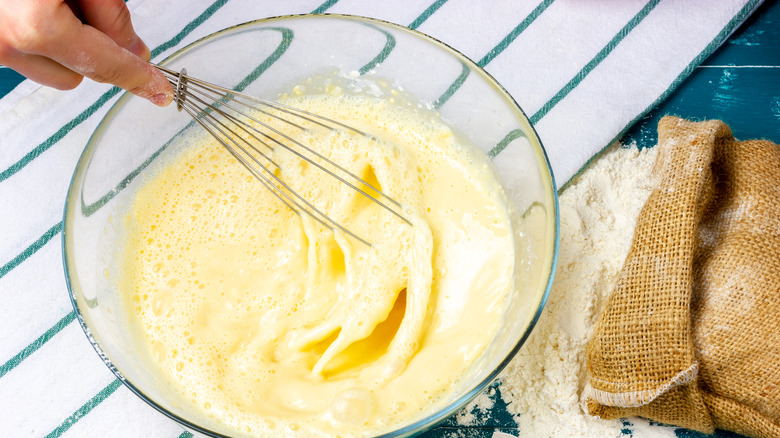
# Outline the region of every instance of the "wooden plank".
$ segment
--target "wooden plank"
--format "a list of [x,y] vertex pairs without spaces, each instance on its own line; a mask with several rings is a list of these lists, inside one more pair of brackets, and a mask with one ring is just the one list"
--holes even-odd
[[768,68],[744,67],[703,67],[697,69],[670,98],[642,119],[624,135],[621,140],[624,144],[635,142],[640,147],[653,147],[657,142],[657,122],[664,115],[669,114],[690,119],[719,119],[729,124],[735,137],[742,140],[764,138],[780,144],[780,67]]

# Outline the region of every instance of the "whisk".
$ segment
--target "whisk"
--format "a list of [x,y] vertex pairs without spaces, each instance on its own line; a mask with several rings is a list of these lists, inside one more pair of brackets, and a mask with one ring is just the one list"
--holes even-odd
[[367,245],[373,245],[333,219],[290,187],[274,170],[280,168],[270,157],[276,147],[284,148],[346,185],[407,223],[412,223],[403,216],[401,204],[364,180],[301,142],[257,118],[256,114],[264,114],[304,132],[307,128],[300,125],[304,121],[331,130],[344,130],[368,137],[366,133],[342,123],[313,113],[275,102],[245,94],[189,76],[184,68],[179,72],[156,65],[175,89],[174,100],[179,111],[184,110],[211,135],[260,182],[288,207],[299,214],[308,215],[331,230],[339,230]]

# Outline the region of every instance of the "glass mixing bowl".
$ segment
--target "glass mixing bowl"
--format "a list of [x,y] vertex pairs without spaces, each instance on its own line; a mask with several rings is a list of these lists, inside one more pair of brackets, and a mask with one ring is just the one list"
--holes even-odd
[[[232,27],[199,40],[169,57],[160,64],[176,70],[186,67],[191,76],[271,99],[299,80],[322,71],[339,70],[357,76],[389,80],[439,111],[442,119],[490,156],[512,205],[512,218],[517,251],[514,274],[515,288],[507,302],[502,325],[491,344],[455,390],[447,394],[428,411],[384,436],[409,436],[428,429],[464,406],[498,375],[528,337],[545,303],[555,270],[558,236],[558,208],[554,181],[544,149],[528,119],[509,94],[479,66],[445,44],[408,28],[372,19],[338,15],[313,15],[269,18]],[[174,104],[162,110],[128,93],[116,102],[94,132],[79,161],[68,192],[64,221],[63,257],[70,295],[81,325],[96,351],[115,375],[146,403],[190,429],[211,436],[226,436],[232,432],[167,395],[171,390],[166,382],[160,380],[146,362],[139,360],[137,340],[133,336],[113,280],[117,275],[114,259],[122,224],[121,212],[131,201],[146,168],[169,155],[173,138],[193,124],[186,112],[177,112]]]

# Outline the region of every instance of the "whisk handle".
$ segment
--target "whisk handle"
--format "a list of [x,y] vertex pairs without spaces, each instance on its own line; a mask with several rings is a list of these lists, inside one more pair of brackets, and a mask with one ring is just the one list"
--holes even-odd
[[178,112],[182,110],[185,101],[185,97],[187,90],[187,73],[186,68],[182,68],[179,73],[174,95],[177,105]]

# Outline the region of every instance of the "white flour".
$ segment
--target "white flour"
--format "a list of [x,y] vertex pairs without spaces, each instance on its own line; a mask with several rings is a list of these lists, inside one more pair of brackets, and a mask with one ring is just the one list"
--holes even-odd
[[561,230],[558,264],[553,286],[543,314],[529,339],[501,376],[500,392],[518,423],[521,437],[620,437],[622,426],[621,421],[607,421],[588,415],[584,409],[586,378],[585,352],[586,344],[607,297],[612,291],[631,244],[638,214],[654,186],[650,175],[657,152],[654,148],[639,152],[636,147],[613,148],[595,162],[565,190],[560,198]]
[[482,419],[487,417],[495,404],[494,400],[496,389],[492,386],[491,386],[476,397],[463,409],[462,409],[456,414],[455,419],[459,425],[475,425]]

